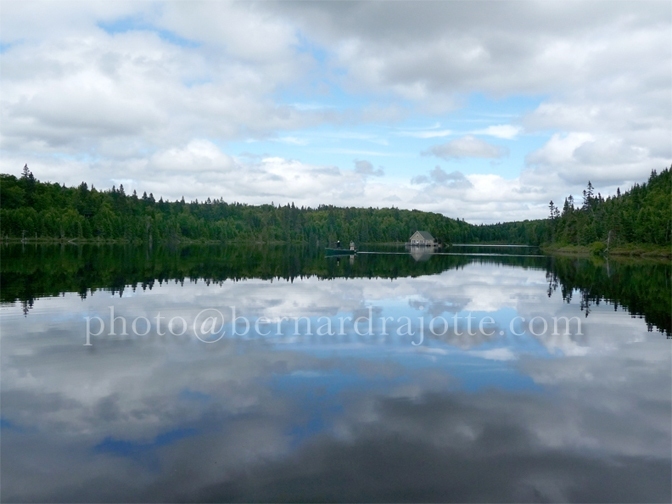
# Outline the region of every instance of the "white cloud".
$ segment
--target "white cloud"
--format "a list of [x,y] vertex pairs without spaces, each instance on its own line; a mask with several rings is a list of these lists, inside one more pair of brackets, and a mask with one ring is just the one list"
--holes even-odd
[[471,132],[474,134],[486,135],[509,140],[516,138],[519,133],[521,132],[522,128],[512,125],[507,124],[503,125],[496,125],[490,126],[486,128],[478,130]]
[[605,184],[611,187],[623,181],[633,181],[647,177],[653,169],[660,169],[666,167],[670,160],[650,155],[649,149],[640,145],[628,145],[623,139],[585,132],[573,132],[566,134],[554,134],[544,146],[528,155],[526,161],[530,171],[527,176],[541,178],[552,172],[565,186],[585,185],[588,181]]
[[507,348],[495,348],[486,350],[474,351],[468,352],[472,355],[483,358],[489,360],[501,361],[505,361],[516,360],[517,356],[511,349]]
[[[296,34],[285,22],[273,20],[239,4],[210,2],[186,6],[179,2],[166,4],[158,10],[144,4],[116,9],[104,9],[97,3],[75,13],[82,4],[59,3],[60,12],[53,16],[72,32],[34,33],[28,28],[19,40],[3,50],[2,112],[2,148],[7,151],[48,154],[93,155],[113,159],[174,147],[199,136],[225,140],[251,136],[265,138],[284,130],[316,124],[341,113],[330,110],[304,110],[274,102],[270,95],[280,86],[294,81],[306,67],[306,58],[295,50]],[[18,23],[31,15],[16,2],[3,6],[3,44],[19,36],[8,24],[11,19]],[[98,27],[98,23],[118,20],[129,25],[131,29],[110,34]],[[161,29],[197,43],[201,46],[180,45],[163,36]],[[144,19],[157,29],[132,29],[135,17]],[[49,13],[55,4],[47,2],[44,6]],[[227,19],[226,29],[221,29],[221,19]]]
[[[454,218],[463,218],[470,222],[495,222],[510,219],[543,218],[547,212],[548,201],[567,194],[549,185],[547,179],[526,178],[506,179],[499,175],[479,174],[466,175],[458,171],[448,172],[438,166],[424,174],[417,174],[412,180],[390,176],[370,176],[384,171],[368,161],[360,162],[360,170],[342,170],[335,166],[315,165],[278,157],[254,158],[230,156],[209,140],[194,139],[182,146],[160,150],[147,159],[137,158],[124,161],[125,171],[119,172],[117,162],[101,161],[92,163],[74,160],[37,161],[29,166],[40,180],[77,185],[83,180],[105,190],[123,178],[126,191],[151,192],[157,198],[176,200],[183,196],[188,200],[213,198],[257,204],[284,204],[293,202],[298,206],[316,207],[322,204],[349,206],[394,207],[443,213]],[[17,172],[24,160],[14,156],[3,156],[0,162],[2,172]],[[368,163],[373,173],[368,173]]]
[[[268,16],[258,6],[248,6],[235,2],[189,2],[166,2],[157,19],[157,23],[188,39],[202,41],[218,49],[223,49],[234,59],[271,66],[277,71],[294,58],[292,47],[298,43],[296,30],[292,23],[281,18]],[[289,67],[283,70],[290,73],[293,68]]]
[[594,136],[589,133],[571,133],[566,135],[556,134],[547,142],[545,146],[528,156],[528,162],[533,165],[536,164],[546,163],[558,166],[567,163],[571,161],[575,150],[586,143],[594,140]]
[[377,169],[374,169],[373,165],[369,161],[363,160],[355,160],[355,172],[364,176],[373,176],[380,177],[384,175],[384,171],[381,166]]
[[426,139],[429,138],[435,138],[446,137],[453,134],[452,130],[444,129],[442,130],[436,130],[414,131],[402,131],[397,134],[403,136]]
[[[375,205],[399,197],[398,203],[476,220],[502,220],[544,216],[542,199],[558,199],[591,181],[608,192],[646,178],[651,170],[669,166],[672,155],[672,79],[671,14],[667,2],[647,2],[645,10],[636,2],[492,2],[486,9],[463,2],[299,2],[197,2],[4,2],[0,26],[2,57],[0,164],[4,172],[17,173],[26,161],[40,178],[77,185],[83,179],[108,188],[113,180],[127,179],[156,194],[205,198],[216,194],[252,203],[293,199],[323,203],[351,193],[350,204],[361,205],[363,194]],[[335,165],[333,155],[396,157],[409,150],[401,143],[449,137],[461,130],[469,134],[429,149],[429,153],[450,160],[459,159],[467,182],[457,201],[455,184],[443,184],[416,169],[395,180],[390,167],[384,180]],[[470,159],[501,159],[508,151],[477,136],[504,140],[514,154],[525,148],[530,137],[549,139],[521,162],[520,176],[472,172]],[[254,153],[265,160],[243,163],[226,143],[247,139],[266,143]],[[484,128],[474,129],[460,127],[458,109],[490,119]],[[510,99],[534,105],[478,111],[478,96],[485,96],[493,106]],[[307,144],[324,159],[305,163],[300,148]],[[416,129],[398,122],[411,116],[414,124],[436,124]],[[361,131],[364,123],[382,124],[371,134]],[[407,181],[426,177],[424,192]],[[495,192],[512,191],[506,199]],[[381,146],[369,150],[362,142]],[[327,124],[328,133],[315,128]]]
[[441,185],[449,185],[452,187],[465,187],[471,185],[462,173],[458,171],[447,173],[439,166],[436,166],[427,176],[423,175],[417,176],[410,180],[412,184],[422,184],[432,182],[430,183]]
[[490,144],[471,135],[467,135],[448,142],[431,148],[423,154],[427,155],[429,154],[446,159],[471,158],[489,158],[493,159],[502,157],[506,155],[508,151],[502,147]]
[[201,173],[215,171],[222,173],[235,170],[235,164],[232,158],[223,153],[212,143],[206,140],[192,140],[184,149],[173,148],[157,153],[150,158],[149,165],[154,168],[160,171]]
[[[575,154],[581,161],[570,165],[549,162],[535,167],[537,177],[560,182],[559,191],[567,192],[588,175],[612,184],[627,186],[631,182],[645,179],[652,168],[669,166],[672,155],[672,98],[668,90],[672,87],[672,47],[669,42],[672,31],[672,14],[666,2],[647,2],[645,10],[636,2],[584,2],[579,9],[574,2],[488,2],[488,9],[472,8],[461,2],[428,3],[420,6],[407,2],[384,3],[354,2],[337,9],[331,4],[312,4],[298,11],[291,5],[282,5],[281,11],[304,20],[306,31],[329,47],[333,47],[340,67],[348,69],[349,88],[391,93],[417,102],[420,108],[446,100],[456,105],[455,97],[467,93],[480,92],[497,98],[511,96],[544,96],[542,103],[522,120],[526,133],[574,136],[586,133],[596,136],[593,148],[586,146]],[[512,140],[521,132],[517,126],[498,125],[472,132]],[[605,170],[606,154],[613,147],[619,154],[612,171]]]
[[[645,69],[650,61],[663,54],[669,55],[669,44],[661,44],[669,35],[670,12],[665,2],[649,2],[645,10],[636,2],[619,2],[616,6],[602,2],[587,2],[580,9],[574,4],[540,1],[490,2],[487,9],[449,2],[418,6],[411,2],[384,3],[352,2],[346,7],[319,3],[295,5],[275,4],[277,11],[300,21],[304,30],[328,46],[335,47],[339,63],[350,70],[354,79],[367,88],[381,88],[396,91],[408,97],[432,99],[446,92],[478,90],[491,93],[544,92],[580,86],[596,78],[622,74],[624,61]],[[651,51],[641,60],[644,48]]]
[[278,142],[289,144],[296,145],[304,146],[309,144],[310,143],[308,139],[291,136],[285,136],[277,139]]

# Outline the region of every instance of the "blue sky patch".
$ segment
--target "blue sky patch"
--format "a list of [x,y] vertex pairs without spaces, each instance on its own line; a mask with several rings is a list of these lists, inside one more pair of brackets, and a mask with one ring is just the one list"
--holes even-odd
[[163,40],[174,45],[184,48],[197,48],[203,44],[197,41],[186,39],[169,30],[156,27],[138,18],[123,18],[108,22],[104,21],[97,22],[97,26],[109,34],[113,35],[135,31],[153,32]]

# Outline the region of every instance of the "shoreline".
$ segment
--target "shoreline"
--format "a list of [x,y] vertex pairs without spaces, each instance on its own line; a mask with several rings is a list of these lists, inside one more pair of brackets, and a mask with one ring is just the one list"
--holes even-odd
[[[131,245],[136,246],[145,245],[149,245],[148,241],[123,239],[119,238],[111,239],[91,238],[87,239],[81,238],[66,238],[62,239],[54,238],[4,238],[0,240],[0,245],[10,244],[41,245]],[[257,240],[237,240],[224,242],[219,240],[197,239],[182,239],[180,240],[164,240],[152,242],[152,246],[173,245],[220,245],[224,246],[229,245],[307,245],[307,242],[266,241]]]
[[539,248],[545,255],[554,256],[598,257],[636,258],[649,259],[667,259],[672,258],[672,248],[662,246],[643,244],[631,244],[616,247],[604,253],[596,253],[592,251],[590,246],[568,245],[543,245]]
[[[594,252],[590,246],[572,245],[539,245],[539,249],[544,255],[553,256],[598,257],[624,257],[650,259],[672,259],[672,247],[644,244],[626,244],[604,252]],[[19,244],[30,245],[128,245],[135,246],[148,245],[147,241],[126,239],[80,238],[1,238],[0,245],[15,245]],[[255,240],[237,240],[224,242],[219,240],[193,239],[154,241],[153,246],[174,245],[208,245],[231,246],[235,245],[256,246],[277,246],[281,245],[292,246],[308,246],[306,242],[269,241]],[[404,245],[404,242],[387,242],[381,243],[367,242],[359,245],[368,246],[399,247]],[[491,243],[470,244],[470,246],[503,246],[503,244]],[[450,249],[452,245],[444,245],[443,249]],[[533,247],[528,245],[516,245],[520,246]]]

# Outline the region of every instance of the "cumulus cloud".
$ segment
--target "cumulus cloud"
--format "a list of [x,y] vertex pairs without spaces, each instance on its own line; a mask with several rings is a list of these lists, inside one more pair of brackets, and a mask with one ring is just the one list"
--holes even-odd
[[[207,197],[216,194],[252,203],[296,199],[326,203],[346,193],[380,206],[392,195],[406,205],[472,219],[542,218],[547,201],[581,189],[588,179],[604,187],[603,194],[647,178],[651,170],[669,166],[672,155],[671,49],[672,16],[666,2],[648,2],[645,10],[636,2],[582,2],[580,9],[573,3],[532,1],[487,3],[487,9],[460,2],[257,2],[201,2],[188,6],[182,2],[40,2],[33,0],[3,4],[0,31],[2,66],[0,169],[16,175],[27,161],[38,177],[73,185],[85,179],[103,189],[122,179],[163,197]],[[360,166],[350,171],[342,154],[358,156],[391,155],[396,142],[418,142],[413,151],[452,160],[500,159],[512,151],[520,160],[504,178],[463,168],[472,187],[456,200],[444,198],[451,186],[425,175],[415,181],[437,186],[420,194],[408,178],[387,164],[384,179],[379,168]],[[250,159],[233,142],[266,142]],[[480,96],[506,110],[479,111]],[[432,147],[422,142],[449,137],[457,133],[466,135]],[[511,191],[507,200],[494,194],[493,185]],[[373,133],[360,131],[363,124],[375,124]],[[310,161],[304,156],[306,144],[314,149]],[[451,122],[452,112],[465,112],[459,121]],[[512,110],[508,101],[524,104]],[[481,126],[471,124],[474,112]],[[502,146],[481,139],[489,136]]]
[[[169,200],[220,199],[258,204],[276,203],[315,207],[324,204],[347,206],[361,206],[363,201],[373,207],[394,207],[435,212],[476,223],[528,218],[532,215],[541,218],[546,215],[549,200],[558,197],[546,180],[505,179],[499,175],[466,175],[458,171],[449,172],[437,167],[410,180],[390,176],[374,177],[328,165],[317,165],[280,157],[230,156],[213,143],[204,139],[195,139],[183,145],[158,151],[147,159],[134,159],[125,162],[127,169],[119,173],[117,162],[101,161],[91,163],[64,159],[54,162],[37,161],[29,166],[40,180],[77,185],[84,180],[101,190],[123,183],[127,193],[136,190]],[[17,156],[3,156],[0,163],[4,171],[14,171],[25,161]]]
[[[672,122],[670,118],[672,78],[668,70],[672,64],[672,48],[669,43],[672,23],[672,14],[665,2],[649,2],[645,10],[636,2],[584,2],[579,10],[576,5],[557,2],[524,1],[520,2],[489,2],[486,9],[474,9],[461,2],[429,3],[419,7],[410,3],[381,4],[368,2],[351,2],[338,8],[329,4],[274,4],[274,8],[303,20],[306,31],[326,46],[336,47],[335,56],[340,66],[349,70],[349,85],[354,88],[390,92],[423,105],[448,100],[457,94],[477,91],[498,97],[544,95],[541,104],[523,117],[522,125],[528,133],[574,135],[588,132],[604,139],[595,142],[615,146],[628,162],[611,171],[608,181],[623,185],[646,178],[651,169],[668,166],[672,157]],[[601,177],[603,155],[597,163],[587,160],[571,165],[545,164],[543,169],[536,165],[536,175],[561,183],[564,193],[575,186],[568,182],[587,175]],[[520,133],[516,126],[498,125],[472,132],[512,140]]]
[[423,155],[433,155],[447,160],[463,158],[487,158],[494,159],[504,157],[509,151],[505,148],[488,143],[471,135],[467,135],[462,137],[434,147],[423,153]]
[[651,156],[648,149],[640,145],[630,145],[622,138],[597,135],[586,132],[574,132],[566,134],[554,134],[546,144],[526,156],[526,163],[530,171],[527,178],[540,178],[551,172],[566,186],[586,185],[587,180],[610,187],[624,181],[634,181],[649,174],[651,170],[664,168],[669,164],[669,160],[661,157]]
[[215,171],[222,173],[235,169],[235,164],[232,158],[223,153],[212,143],[206,140],[193,140],[183,148],[173,148],[154,154],[150,159],[149,164],[158,171],[179,172],[194,172],[201,173]]
[[[391,5],[365,2],[348,2],[347,6],[316,3],[304,4],[274,4],[271,8],[301,20],[305,31],[328,46],[338,41],[337,53],[340,63],[349,68],[357,80],[368,87],[384,88],[417,98],[435,96],[444,92],[480,90],[493,93],[555,91],[569,85],[580,85],[597,76],[622,73],[623,60],[618,64],[620,56],[642,68],[647,66],[636,59],[641,53],[628,37],[618,38],[619,33],[627,32],[645,41],[662,40],[669,32],[670,12],[664,2],[652,2],[645,12],[635,2],[620,2],[616,7],[599,2],[587,2],[578,10],[575,5],[554,2],[524,1],[520,2],[487,2],[488,9],[476,9],[461,3],[433,3],[420,7],[408,2],[397,2]],[[669,49],[661,45],[655,53],[669,55]]]
[[[2,146],[4,150],[44,154],[93,155],[113,159],[135,154],[139,156],[202,136],[222,140],[271,136],[280,131],[318,124],[341,113],[331,110],[302,110],[289,104],[276,103],[269,95],[280,86],[293,82],[307,70],[311,63],[294,48],[297,42],[294,30],[284,21],[271,19],[237,3],[198,3],[186,9],[181,2],[167,2],[159,9],[119,2],[118,9],[106,9],[94,2],[78,12],[79,4],[64,4],[61,10],[47,2],[44,6],[68,33],[53,32],[56,28],[39,33],[31,31],[30,13],[14,1],[3,9],[3,91]],[[28,25],[19,39],[11,21]],[[227,29],[221,30],[221,19],[226,19]]]
[[462,173],[458,171],[454,171],[450,173],[446,173],[438,164],[428,175],[422,175],[414,177],[411,181],[412,184],[417,184],[432,183],[442,185],[450,185],[454,187],[460,186],[465,187],[471,186],[470,183]]
[[381,166],[377,169],[374,169],[373,165],[369,161],[363,160],[355,160],[355,172],[364,176],[371,176],[380,177],[384,175],[384,171]]

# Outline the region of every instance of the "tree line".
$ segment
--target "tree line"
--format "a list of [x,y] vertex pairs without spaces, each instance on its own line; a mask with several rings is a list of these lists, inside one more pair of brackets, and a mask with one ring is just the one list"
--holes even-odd
[[620,187],[615,196],[604,198],[600,193],[596,193],[591,181],[583,192],[583,201],[578,205],[571,195],[565,199],[561,209],[552,200],[549,204],[550,242],[562,244],[588,245],[598,243],[603,248],[631,243],[648,244],[668,246],[672,243],[672,174],[669,167],[658,173],[653,169],[647,182],[635,185],[628,191],[621,194]]
[[659,173],[653,169],[647,182],[635,185],[626,192],[617,191],[616,195],[604,198],[589,181],[583,193],[583,200],[580,204],[570,195],[566,197],[561,207],[550,201],[548,218],[544,220],[531,220],[476,226],[473,232],[475,241],[517,243],[533,245],[551,244],[558,246],[569,245],[592,246],[597,253],[609,248],[629,244],[646,244],[664,246],[672,246],[672,174],[669,167]]
[[630,190],[605,199],[589,182],[580,206],[568,195],[561,208],[551,201],[549,218],[483,225],[473,225],[435,213],[393,208],[346,208],[324,205],[315,208],[297,207],[292,203],[283,206],[228,203],[220,199],[201,201],[157,201],[152,194],[127,194],[123,185],[107,190],[99,190],[83,182],[77,187],[38,181],[26,165],[20,178],[0,173],[0,237],[13,239],[76,240],[96,240],[152,243],[203,241],[220,242],[299,243],[324,246],[337,241],[363,243],[405,243],[415,230],[429,230],[441,243],[502,243],[536,245],[547,244],[591,245],[598,241],[605,247],[633,243],[668,245],[672,244],[672,176],[668,167],[659,173],[653,172],[646,183],[634,185]]
[[314,208],[297,207],[293,203],[282,206],[268,204],[255,206],[239,203],[228,203],[221,199],[189,202],[156,200],[152,194],[126,194],[123,185],[102,191],[83,182],[77,188],[37,181],[26,165],[22,177],[0,174],[0,235],[5,238],[109,240],[148,243],[193,241],[287,243],[329,244],[338,241],[364,243],[406,242],[415,230],[429,230],[441,242],[469,241],[472,225],[440,214],[394,208],[343,208],[327,205]]

